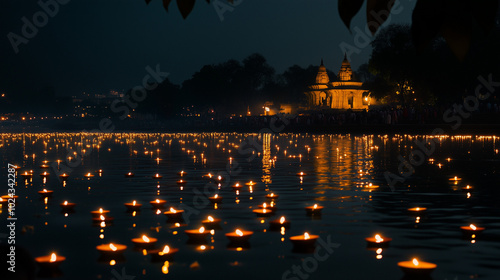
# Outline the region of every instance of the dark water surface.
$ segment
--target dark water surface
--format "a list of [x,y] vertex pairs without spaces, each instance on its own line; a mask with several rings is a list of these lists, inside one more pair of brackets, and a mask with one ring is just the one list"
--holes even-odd
[[[25,248],[35,257],[55,252],[67,258],[59,267],[63,274],[55,279],[354,279],[403,279],[404,275],[396,263],[416,258],[438,264],[431,279],[500,279],[500,146],[498,137],[460,136],[436,138],[403,135],[377,136],[282,134],[147,134],[3,134],[0,142],[2,195],[7,193],[7,163],[18,164],[21,168],[17,173],[16,244]],[[158,246],[166,244],[179,249],[173,261],[153,263],[150,256],[135,248],[131,240],[144,234],[158,239]],[[388,171],[396,174],[412,151],[421,151],[414,141],[430,138],[435,145],[426,145],[432,151],[424,158],[418,158],[423,153],[415,152],[412,162],[413,172],[391,190],[383,174]],[[317,254],[295,253],[289,237],[306,231],[334,244],[327,249],[321,247]],[[184,230],[199,228],[208,215],[222,219],[221,225],[207,241],[205,250],[200,250],[200,244],[190,244]],[[164,211],[171,207],[186,209],[185,221],[178,227],[168,222],[164,213],[156,214],[148,202],[157,198],[168,200]],[[101,261],[96,245],[110,242],[128,245],[123,261]],[[224,200],[215,207],[203,193],[210,181],[202,176],[209,173],[222,175],[225,180],[218,191]],[[237,228],[254,231],[249,248],[228,248],[228,240],[224,234]],[[266,200],[265,195],[271,192],[278,194],[276,215],[269,218],[259,218],[251,211]],[[378,252],[367,248],[365,238],[377,233],[393,238],[390,246]],[[93,223],[90,212],[100,207],[109,210],[114,222],[103,227]],[[475,241],[462,237],[460,226],[467,226],[472,223],[487,228]],[[269,230],[269,221],[283,216],[291,222],[291,227],[283,232]],[[316,203],[324,207],[321,217],[307,217],[304,208]],[[143,203],[141,211],[134,214],[126,211],[124,204],[133,200]],[[59,204],[65,200],[77,203],[74,213],[63,214]],[[406,209],[419,206],[428,208],[426,213],[417,218]],[[251,190],[246,184],[238,194],[230,187],[236,183],[244,184],[251,180],[256,183]],[[37,193],[44,188],[54,191],[53,196],[46,201]],[[45,160],[51,165],[60,160],[59,170],[39,168]],[[185,171],[187,183],[182,189],[177,183],[181,169]],[[57,172],[71,173],[65,185],[58,179]],[[24,181],[20,174],[33,169],[33,180]],[[7,207],[3,206],[0,218],[7,223]],[[45,171],[51,173],[46,182],[38,175]],[[207,189],[211,196],[217,184],[211,183]],[[136,173],[134,178],[125,178],[124,174],[130,171]],[[150,177],[156,173],[164,176],[159,181]],[[470,192],[461,189],[467,185],[474,187]],[[455,176],[463,179],[457,182],[448,179]],[[89,179],[83,176],[89,172],[95,176]],[[301,181],[298,172],[306,172]],[[255,136],[255,141],[249,141],[248,136]],[[0,233],[8,233],[4,226]],[[408,164],[402,170],[408,172]]]

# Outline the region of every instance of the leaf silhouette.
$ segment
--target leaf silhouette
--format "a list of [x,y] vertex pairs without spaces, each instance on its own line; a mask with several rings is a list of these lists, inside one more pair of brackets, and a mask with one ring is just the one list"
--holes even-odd
[[171,1],[172,0],[163,0],[163,5],[164,9],[168,12],[168,7]]
[[499,5],[498,0],[474,0],[472,4],[472,9],[471,9],[473,16],[478,24],[485,33],[487,33],[492,30],[495,24],[496,15],[498,11]]
[[339,0],[338,3],[338,9],[340,17],[348,29],[350,29],[350,23],[353,17],[357,14],[361,7],[364,1],[365,0]]
[[441,30],[444,20],[445,8],[445,4],[444,0],[419,0],[416,4],[412,16],[412,23],[411,30],[413,42],[418,52],[421,53],[437,35]]
[[373,36],[381,25],[386,21],[390,14],[390,12],[396,0],[367,0],[367,8],[366,12],[367,16],[367,24]]
[[186,19],[188,15],[189,15],[193,8],[195,3],[195,0],[177,0],[176,2],[179,10],[183,18]]

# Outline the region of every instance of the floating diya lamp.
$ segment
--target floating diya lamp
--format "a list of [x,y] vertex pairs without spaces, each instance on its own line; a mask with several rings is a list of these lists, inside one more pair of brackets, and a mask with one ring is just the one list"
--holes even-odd
[[61,180],[67,180],[69,176],[68,174],[64,173],[62,174],[60,174],[59,177]]
[[237,229],[233,232],[230,232],[225,234],[226,236],[232,244],[247,243],[250,238],[253,234],[253,231],[248,231]]
[[185,232],[188,236],[190,241],[200,242],[204,242],[206,241],[206,237],[210,234],[210,231],[206,231],[204,226],[203,228],[203,226],[198,229],[185,230]]
[[119,256],[126,250],[127,246],[122,244],[118,244],[110,243],[108,244],[103,244],[96,246],[96,249],[100,252],[102,256],[109,257],[114,257]]
[[403,271],[406,275],[411,276],[415,275],[416,276],[429,276],[432,272],[437,266],[436,264],[427,262],[418,261],[418,260],[419,259],[415,258],[411,261],[403,261],[398,263],[398,265]]
[[88,173],[84,175],[84,177],[89,178],[95,177],[94,176],[92,173],[88,172]]
[[56,255],[56,253],[52,253],[51,255],[44,256],[40,256],[35,258],[36,263],[43,269],[46,270],[46,269],[50,270],[57,269],[61,263],[65,260],[66,260],[66,257],[62,256]]
[[276,211],[277,209],[277,208],[274,203],[274,202],[269,203],[271,204],[263,203],[262,205],[258,205],[258,208],[263,209],[267,209],[272,211]]
[[302,172],[300,172],[296,174],[297,176],[302,177],[306,176],[306,173]]
[[38,167],[41,169],[48,169],[51,167],[47,164],[43,164]]
[[153,207],[155,209],[163,208],[164,206],[167,202],[168,201],[160,199],[156,199],[152,201],[150,201],[150,203]]
[[223,198],[217,194],[213,195],[215,196],[209,197],[207,198],[213,203],[219,203],[221,202]]
[[291,224],[290,221],[286,220],[284,216],[283,216],[278,219],[274,220],[273,220],[269,222],[270,226],[270,229],[274,230],[278,230],[282,228],[283,226],[285,229],[289,229]]
[[270,209],[266,208],[262,208],[258,209],[254,209],[252,212],[256,214],[259,217],[268,217],[273,215],[274,213],[275,212]]
[[64,202],[60,204],[60,208],[61,207],[63,212],[69,212],[73,211],[74,207],[75,207],[76,203],[74,203],[68,202],[67,200],[65,201]]
[[181,179],[177,181],[177,184],[181,186],[184,186],[186,183],[186,181]]
[[93,218],[100,218],[102,216],[106,217],[106,215],[111,211],[107,210],[102,209],[104,208],[100,208],[97,210],[92,211],[89,213],[91,213]]
[[369,237],[365,238],[368,247],[388,247],[392,238],[384,237],[378,234],[377,234],[373,237]]
[[154,247],[155,243],[156,245],[157,240],[156,238],[145,236],[147,235],[142,235],[142,237],[138,238],[133,238],[132,241],[137,248],[147,248]]
[[40,177],[45,178],[49,176],[50,174],[49,173],[45,171],[46,172],[41,173],[40,176]]
[[306,232],[302,235],[292,236],[289,238],[295,248],[302,249],[310,248],[314,248],[315,246],[316,240],[320,237],[317,235],[311,235]]
[[265,197],[268,199],[276,199],[280,196],[274,193],[269,193],[271,194],[267,194]]
[[469,238],[469,237],[474,239],[475,238],[482,232],[486,229],[483,227],[478,227],[473,224],[468,225],[470,226],[462,226],[460,227],[462,232],[464,236],[465,237]]
[[33,174],[33,173],[32,169],[29,174],[26,170],[24,173],[21,174],[21,175],[24,179],[28,179],[32,178]]
[[138,201],[134,200],[133,201],[128,203],[124,203],[124,204],[127,209],[127,211],[131,211],[129,212],[136,211],[140,211],[140,209],[142,205],[142,204],[136,202]]
[[466,187],[462,187],[462,190],[465,191],[470,191],[474,188],[472,186],[468,185]]
[[236,190],[240,190],[242,187],[243,186],[238,183],[237,183],[231,187],[233,188],[231,189]]
[[164,212],[168,219],[168,221],[178,221],[183,220],[183,218],[184,210],[177,210],[172,207],[170,207],[169,211]]
[[130,178],[135,176],[134,173],[130,172],[129,172],[124,175],[126,178]]
[[423,207],[412,207],[414,208],[410,208],[406,209],[412,214],[415,215],[420,216],[424,215],[427,210],[427,208]]
[[455,176],[451,178],[448,179],[451,181],[461,181],[462,179],[462,178]]
[[163,176],[157,173],[151,177],[154,179],[159,179],[163,178]]
[[206,220],[202,220],[202,222],[203,226],[204,226],[211,229],[215,228],[220,227],[220,223],[221,219],[217,219],[212,217],[213,216],[208,216]]
[[53,191],[51,190],[43,189],[42,191],[38,191],[39,194],[43,197],[51,197],[53,193]]
[[178,175],[182,177],[187,175],[188,174],[184,171],[180,171],[179,173],[178,171]]
[[257,184],[252,181],[250,181],[244,184],[248,186],[253,186]]
[[153,262],[157,262],[162,261],[169,260],[173,259],[174,255],[180,250],[176,248],[171,248],[170,246],[166,245],[163,248],[159,249],[154,249],[149,251],[152,257],[151,260]]
[[306,214],[310,216],[315,215],[321,215],[322,209],[325,207],[321,206],[317,205],[319,204],[314,204],[313,206],[309,206],[305,207],[306,213]]

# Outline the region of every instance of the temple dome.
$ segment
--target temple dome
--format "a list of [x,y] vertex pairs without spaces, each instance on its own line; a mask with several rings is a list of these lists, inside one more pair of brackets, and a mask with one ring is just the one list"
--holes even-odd
[[329,79],[326,68],[323,63],[323,60],[321,60],[321,64],[319,67],[318,72],[316,78],[316,84],[328,84],[330,80]]
[[353,72],[351,68],[350,63],[347,59],[346,55],[345,54],[340,70],[338,74],[338,77],[340,81],[352,81],[353,79]]

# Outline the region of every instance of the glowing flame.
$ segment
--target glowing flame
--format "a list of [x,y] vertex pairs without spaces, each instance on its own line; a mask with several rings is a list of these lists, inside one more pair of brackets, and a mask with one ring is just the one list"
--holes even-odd
[[214,222],[214,218],[212,216],[208,216],[207,218],[210,222]]
[[219,175],[217,178],[219,181],[222,180],[222,177]]
[[88,174],[87,172],[87,176],[90,177],[91,175],[90,171]]
[[64,205],[68,205],[68,201],[64,201]]
[[103,214],[101,213],[103,213],[103,209],[101,208],[99,208],[99,213]]
[[143,235],[142,238],[143,241],[147,243],[151,242],[150,241],[150,239],[145,235]]
[[310,239],[310,235],[306,232],[304,234],[304,240],[306,240]]
[[168,254],[170,251],[170,247],[167,245],[166,244],[162,252],[160,253],[164,254]]
[[274,193],[271,193],[270,196],[273,197],[274,197]]
[[419,262],[415,257],[412,261],[415,266],[418,266],[419,264]]
[[105,219],[106,218],[102,215],[100,215],[100,220],[104,221]]
[[267,206],[266,202],[265,204],[264,202],[262,206],[264,207],[262,208],[264,208],[268,207]]
[[475,225],[471,224],[470,223],[470,227],[472,230],[476,230],[477,228]]
[[316,204],[314,204],[313,209],[317,209],[318,205]]
[[157,216],[159,214],[161,214],[161,210],[159,208],[156,212]]
[[116,245],[115,247],[113,243],[110,243],[109,246],[112,251],[116,251],[117,249]]
[[204,233],[205,229],[204,227],[200,227],[199,229],[199,233]]
[[283,224],[285,222],[285,218],[283,215],[280,219],[280,224]]
[[418,207],[417,206],[416,211],[420,211],[420,208]]
[[155,173],[155,177],[159,177],[159,176],[158,172],[156,175]]
[[55,253],[52,253],[50,258],[50,262],[55,262],[57,259],[57,257]]
[[237,229],[236,229],[235,233],[239,236],[243,236],[243,232],[241,230]]
[[178,212],[172,207],[170,209],[170,212],[175,214],[176,213]]
[[218,198],[218,194],[216,194],[215,193],[214,198]]
[[43,189],[43,193],[44,191],[46,194],[47,190],[48,189]]
[[136,206],[136,200],[134,200],[132,204],[134,206]]
[[158,199],[155,200],[156,203],[160,203],[160,200]]
[[375,238],[377,244],[378,243],[385,241],[384,240],[381,236],[377,234],[376,236],[375,234]]

